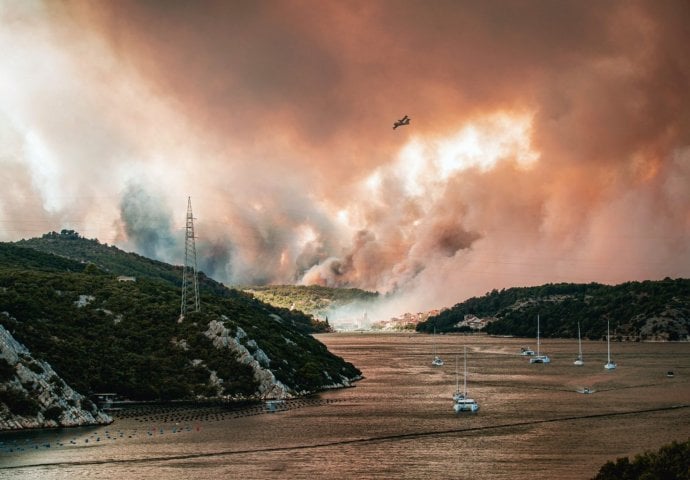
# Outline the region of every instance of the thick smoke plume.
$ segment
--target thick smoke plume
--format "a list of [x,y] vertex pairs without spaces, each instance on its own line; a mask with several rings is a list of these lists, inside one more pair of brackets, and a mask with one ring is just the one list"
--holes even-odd
[[[681,0],[596,2],[532,0],[525,2],[483,1],[207,1],[27,2],[9,0],[0,5],[0,43],[10,46],[0,58],[0,157],[4,187],[0,209],[3,241],[66,228],[173,263],[182,263],[186,198],[192,196],[200,269],[228,284],[290,283],[356,287],[387,293],[387,303],[370,316],[443,307],[492,289],[552,282],[616,282],[690,275],[690,58],[683,48],[690,43],[690,4]],[[412,124],[392,130],[393,121],[408,114]]]

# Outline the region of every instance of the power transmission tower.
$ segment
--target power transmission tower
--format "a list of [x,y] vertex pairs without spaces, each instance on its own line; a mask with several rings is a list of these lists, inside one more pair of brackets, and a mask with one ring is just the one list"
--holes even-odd
[[200,307],[198,283],[194,228],[193,223],[194,218],[192,212],[191,197],[188,197],[188,206],[186,220],[185,245],[185,260],[183,270],[182,295],[180,321],[182,320],[187,312],[200,312]]

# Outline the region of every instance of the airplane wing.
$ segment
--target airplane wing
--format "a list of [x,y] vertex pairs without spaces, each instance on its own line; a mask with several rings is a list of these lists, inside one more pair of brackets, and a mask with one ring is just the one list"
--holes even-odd
[[402,119],[398,120],[397,119],[394,123],[393,129],[395,129],[400,126],[409,125],[410,121],[410,119],[406,114]]

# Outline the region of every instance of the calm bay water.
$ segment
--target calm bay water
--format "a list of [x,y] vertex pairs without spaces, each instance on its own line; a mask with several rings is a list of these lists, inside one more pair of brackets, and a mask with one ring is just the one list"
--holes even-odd
[[[578,344],[573,340],[544,340],[541,350],[552,357],[551,365],[532,364],[518,354],[521,346],[536,346],[523,339],[405,334],[329,334],[316,336],[333,351],[359,367],[367,377],[352,388],[326,392],[309,399],[289,403],[286,410],[267,414],[261,406],[231,412],[220,408],[191,409],[179,408],[133,410],[120,416],[109,426],[0,435],[0,478],[43,479],[97,478],[101,479],[322,478],[441,478],[512,479],[528,476],[534,479],[590,479],[605,461],[631,455],[677,440],[690,439],[690,343],[612,344],[612,354],[619,367],[609,373],[602,368],[606,360],[606,342],[583,342],[585,366],[573,366]],[[455,360],[459,360],[462,376],[462,345],[468,345],[468,391],[482,405],[478,414],[453,414],[451,396],[456,383]],[[433,343],[446,362],[443,367],[431,367]],[[587,396],[576,391],[587,386],[596,392]],[[672,369],[674,378],[665,375]]]

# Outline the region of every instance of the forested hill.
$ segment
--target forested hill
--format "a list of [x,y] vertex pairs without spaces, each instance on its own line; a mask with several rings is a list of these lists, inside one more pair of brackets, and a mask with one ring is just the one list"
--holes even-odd
[[[124,251],[114,246],[102,243],[95,239],[86,239],[73,230],[63,230],[59,232],[50,232],[39,237],[17,241],[11,244],[17,247],[32,249],[35,253],[24,252],[21,256],[20,266],[32,266],[42,269],[59,267],[67,270],[80,272],[86,268],[94,268],[105,273],[117,276],[130,276],[140,280],[146,279],[165,282],[174,287],[181,288],[182,278],[182,267],[151,259],[138,254]],[[291,310],[272,303],[277,313],[290,318],[292,322],[306,332],[314,333],[328,330],[327,325],[298,309]],[[234,291],[199,271],[198,276],[200,295],[222,296],[237,295]],[[0,252],[0,261],[6,265],[13,264],[12,253],[6,249]],[[39,263],[28,264],[30,258],[40,259]],[[53,254],[51,257],[41,256],[38,252]]]
[[448,309],[418,325],[417,330],[425,332],[450,332],[467,330],[459,324],[468,315],[491,320],[483,331],[490,334],[536,337],[537,319],[540,315],[540,334],[545,337],[573,338],[577,336],[577,326],[579,321],[583,338],[600,339],[606,337],[607,321],[610,321],[612,337],[622,340],[688,340],[690,333],[690,279],[667,279],[658,281],[629,282],[613,286],[594,283],[586,284],[548,284],[536,287],[512,288],[499,291],[494,290],[481,297],[473,297]]
[[379,297],[379,293],[366,291],[354,288],[334,288],[319,286],[273,285],[275,286],[261,286],[247,287],[242,290],[253,293],[258,299],[275,306],[290,309],[294,309],[323,318],[327,317],[328,310],[358,302],[364,303],[375,300]]
[[[15,245],[53,254],[57,256],[74,260],[81,263],[92,263],[99,269],[114,275],[134,276],[140,278],[146,278],[164,280],[174,285],[181,285],[182,274],[181,267],[150,259],[137,254],[123,251],[116,247],[101,243],[96,239],[86,239],[73,230],[63,230],[59,232],[50,232],[40,237],[21,240],[14,243]],[[205,288],[218,292],[222,286],[200,273],[200,288]]]
[[[348,384],[361,375],[356,367],[331,353],[307,332],[309,318],[300,312],[277,308],[264,303],[245,293],[219,286],[223,295],[215,294],[213,289],[202,289],[200,313],[189,313],[180,322],[180,288],[173,281],[150,274],[123,281],[116,274],[132,274],[111,264],[108,269],[8,243],[0,243],[0,323],[38,359],[49,362],[57,374],[80,393],[115,392],[132,399],[260,398],[266,396],[291,396]],[[139,256],[118,251],[140,269]],[[98,242],[74,238],[77,243],[89,242],[96,251]],[[154,268],[166,269],[165,265],[155,261]]]

